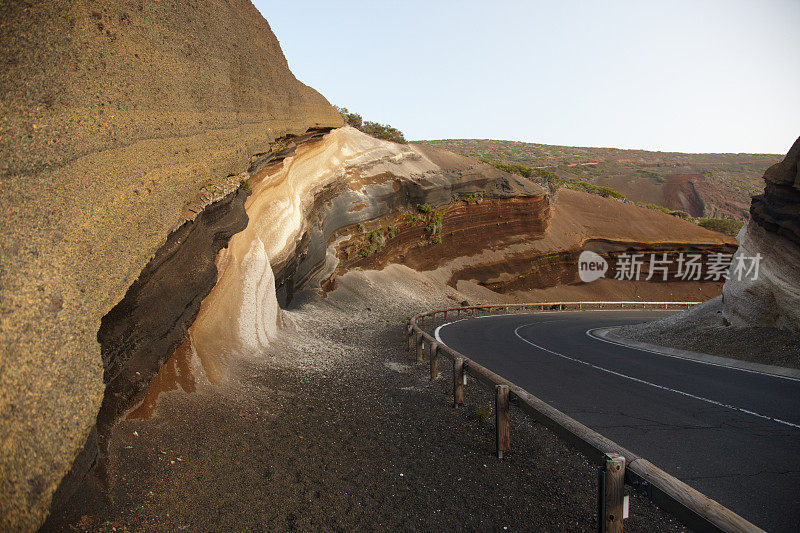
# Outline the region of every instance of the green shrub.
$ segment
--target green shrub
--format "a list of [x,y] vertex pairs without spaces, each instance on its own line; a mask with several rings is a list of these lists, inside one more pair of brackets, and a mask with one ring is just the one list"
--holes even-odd
[[387,124],[382,124],[370,121],[364,121],[360,114],[350,112],[347,108],[334,106],[347,124],[367,134],[380,139],[404,144],[408,143],[401,131]]
[[249,178],[244,178],[240,183],[240,188],[249,193],[252,189],[251,188],[251,184]]
[[533,168],[532,171],[532,175],[543,179],[548,182],[561,183],[565,181],[563,178],[556,173],[548,169],[544,168]]
[[743,221],[731,219],[707,218],[699,218],[697,224],[704,228],[726,234],[726,235],[735,236],[739,231],[743,225]]
[[417,204],[416,208],[419,212],[424,214],[429,213],[431,212],[433,208],[429,205],[426,203],[424,204]]
[[532,175],[534,170],[533,168],[518,164],[512,164],[484,159],[483,161],[488,163],[500,170],[510,173],[520,175],[529,179]]
[[519,164],[507,163],[483,157],[478,159],[481,161],[491,165],[500,170],[518,175],[530,179],[539,184],[548,187],[552,194],[567,181],[555,172],[546,168],[535,168]]
[[689,221],[693,220],[693,217],[688,213],[684,211],[680,210],[676,210],[674,211],[670,211],[669,214],[676,217]]
[[483,193],[474,193],[469,196],[463,199],[469,205],[471,205],[479,202],[483,197]]
[[366,121],[360,130],[376,138],[389,141],[404,144],[408,143],[401,131],[391,126],[370,121]]
[[379,243],[383,241],[383,235],[381,231],[379,230],[375,230],[368,234],[368,241],[374,243]]
[[637,204],[641,207],[661,212],[665,214],[670,214],[673,212],[672,211],[665,207],[659,205],[653,204]]
[[486,406],[480,407],[475,410],[475,418],[482,422],[486,420],[491,416],[492,412],[492,408],[491,404]]
[[599,186],[583,181],[571,181],[564,186],[568,188],[602,196],[606,198],[615,199],[624,201],[626,199],[624,194],[609,187],[603,186]]
[[362,116],[356,113],[352,113],[346,108],[342,107],[334,106],[343,118],[345,123],[360,130],[363,126],[363,121]]

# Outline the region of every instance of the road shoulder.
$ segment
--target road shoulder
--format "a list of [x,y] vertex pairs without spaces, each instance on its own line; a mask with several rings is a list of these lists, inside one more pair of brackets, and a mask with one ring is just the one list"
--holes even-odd
[[753,372],[795,379],[800,380],[800,370],[796,369],[758,363],[669,347],[628,339],[616,334],[619,327],[613,328],[595,328],[586,333],[597,339],[635,349],[672,357],[696,361],[709,364]]

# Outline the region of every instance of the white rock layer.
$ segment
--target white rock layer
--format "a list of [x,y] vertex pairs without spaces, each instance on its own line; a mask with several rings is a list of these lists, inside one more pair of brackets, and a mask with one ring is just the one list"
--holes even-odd
[[792,241],[764,229],[751,220],[740,232],[737,238],[740,245],[731,263],[736,266],[739,255],[748,259],[760,254],[762,257],[757,279],[747,276],[740,280],[732,278],[726,282],[723,289],[724,307],[724,314],[733,326],[769,326],[800,333],[800,248]]
[[331,131],[320,143],[300,147],[295,155],[284,160],[281,167],[264,176],[256,176],[252,181],[253,192],[245,204],[249,220],[247,228],[232,238],[227,249],[221,251],[217,259],[218,282],[202,304],[198,317],[190,329],[190,336],[210,382],[219,382],[224,376],[225,360],[232,355],[255,355],[264,353],[269,342],[276,334],[281,318],[275,290],[275,276],[271,266],[291,256],[307,224],[307,213],[317,191],[340,179],[347,183],[353,203],[370,204],[370,199],[362,188],[364,182],[384,173],[408,179],[441,168],[415,147],[378,140],[350,127]]

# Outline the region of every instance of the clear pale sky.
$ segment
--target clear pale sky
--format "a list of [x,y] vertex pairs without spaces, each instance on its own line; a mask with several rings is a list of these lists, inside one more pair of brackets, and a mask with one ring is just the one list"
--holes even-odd
[[633,148],[668,151],[785,153],[800,133],[800,0],[728,1],[483,1],[332,1],[276,2],[255,0],[255,5],[268,20],[296,77],[321,92],[332,103],[350,108],[370,120],[388,123],[402,130],[408,139],[477,138],[503,139],[561,145]]

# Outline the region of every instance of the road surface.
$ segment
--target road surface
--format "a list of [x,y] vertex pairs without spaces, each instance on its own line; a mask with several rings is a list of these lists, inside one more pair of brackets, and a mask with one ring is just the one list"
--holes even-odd
[[435,330],[441,341],[518,385],[577,420],[651,462],[768,531],[796,531],[800,522],[800,380],[777,377],[661,355],[613,344],[590,336],[587,332],[594,328],[637,323],[666,315],[663,311],[589,311],[487,316],[448,323]]

